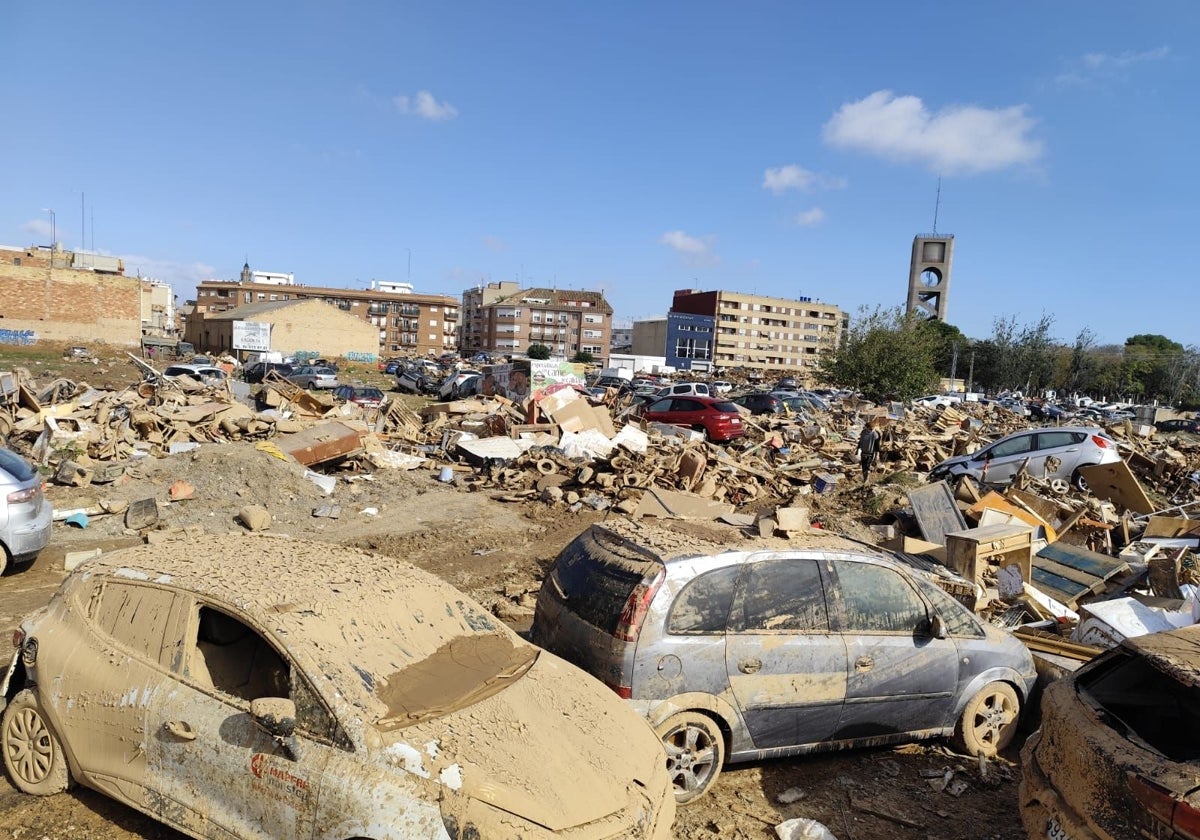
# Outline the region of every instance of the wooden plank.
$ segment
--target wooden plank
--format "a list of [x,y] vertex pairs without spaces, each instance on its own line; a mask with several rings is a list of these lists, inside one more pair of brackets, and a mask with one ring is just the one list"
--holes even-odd
[[1128,565],[1122,560],[1059,541],[1048,545],[1038,552],[1037,556],[1092,575],[1103,579],[1107,579],[1123,571],[1128,571]]
[[946,534],[966,530],[968,526],[954,499],[953,492],[944,480],[909,491],[908,496],[922,536],[926,541],[944,545],[946,541]]
[[1032,572],[1032,585],[1042,592],[1069,607],[1074,607],[1079,597],[1091,593],[1090,588],[1085,587],[1035,566]]
[[1095,591],[1095,587],[1102,583],[1104,579],[1042,557],[1036,557],[1033,565],[1035,569],[1040,569],[1047,573],[1055,575],[1072,581]]

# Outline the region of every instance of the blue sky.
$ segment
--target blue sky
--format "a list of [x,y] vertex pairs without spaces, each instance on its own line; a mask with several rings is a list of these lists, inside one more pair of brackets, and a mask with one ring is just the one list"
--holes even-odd
[[932,230],[938,178],[942,183],[936,230],[957,237],[947,319],[972,337],[987,337],[997,316],[1030,323],[1049,313],[1056,338],[1069,342],[1086,326],[1105,344],[1146,332],[1196,344],[1197,63],[1200,3],[1050,0],[993,2],[532,2],[528,3],[95,2],[8,0],[1,10],[0,88],[7,110],[0,146],[5,171],[0,212],[0,244],[48,244],[52,208],[59,241],[125,257],[127,271],[170,281],[181,300],[193,298],[199,279],[236,277],[245,258],[258,270],[294,272],[299,283],[363,288],[373,279],[411,280],[420,292],[454,294],[483,281],[604,290],[620,319],[664,314],[676,288],[733,289],[786,297],[807,296],[844,307],[904,304],[912,236]]

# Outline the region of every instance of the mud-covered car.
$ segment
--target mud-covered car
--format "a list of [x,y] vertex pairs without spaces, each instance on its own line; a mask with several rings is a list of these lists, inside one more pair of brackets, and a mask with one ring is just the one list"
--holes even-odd
[[879,549],[832,535],[731,548],[657,528],[616,522],[592,526],[560,553],[540,589],[530,638],[600,678],[649,720],[663,740],[678,803],[690,803],[710,789],[724,763],[951,735],[970,754],[992,754],[1010,744],[1036,675],[1029,651],[1010,634],[985,624],[935,584]]
[[1148,837],[1185,840],[1200,837],[1200,625],[1132,638],[1048,687],[1041,702],[1041,727],[1024,745],[1019,798],[1022,820],[1029,836],[1059,840],[1119,840]]
[[0,719],[0,745],[9,777],[26,794],[55,794],[74,781],[113,797],[197,838],[430,838],[667,838],[675,809],[658,739],[644,721],[599,683],[558,658],[529,644],[452,586],[403,562],[338,546],[275,538],[228,536],[126,550],[85,564],[69,575],[49,604],[26,619],[13,639],[18,646],[2,689],[7,707]]

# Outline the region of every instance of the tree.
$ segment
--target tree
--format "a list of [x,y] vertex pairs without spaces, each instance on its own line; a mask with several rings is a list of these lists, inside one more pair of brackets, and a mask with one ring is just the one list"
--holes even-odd
[[576,363],[591,364],[594,362],[594,356],[590,351],[583,350],[579,351],[573,356],[572,361]]
[[[951,377],[952,371],[955,377],[965,379],[967,372],[966,360],[969,355],[970,341],[959,328],[938,319],[928,319],[923,326],[934,335],[934,352],[933,363],[939,376]],[[957,349],[957,366],[955,370],[955,353]]]
[[551,352],[551,348],[545,344],[536,343],[530,345],[527,350],[527,354],[530,359],[537,360],[545,360],[550,358]]
[[887,309],[877,306],[874,310],[860,309],[858,318],[853,321],[843,344],[834,352],[821,356],[820,369],[823,380],[833,385],[859,390],[869,399],[879,402],[889,399],[909,400],[928,392],[938,381],[938,373],[933,364],[938,332],[925,328],[923,317],[917,314],[905,315],[898,307]]

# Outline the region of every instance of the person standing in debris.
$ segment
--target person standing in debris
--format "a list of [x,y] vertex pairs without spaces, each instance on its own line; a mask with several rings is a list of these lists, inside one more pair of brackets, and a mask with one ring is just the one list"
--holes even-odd
[[864,427],[858,442],[858,449],[863,482],[867,482],[875,459],[877,455],[881,439],[880,433],[875,429],[873,421],[869,421]]

